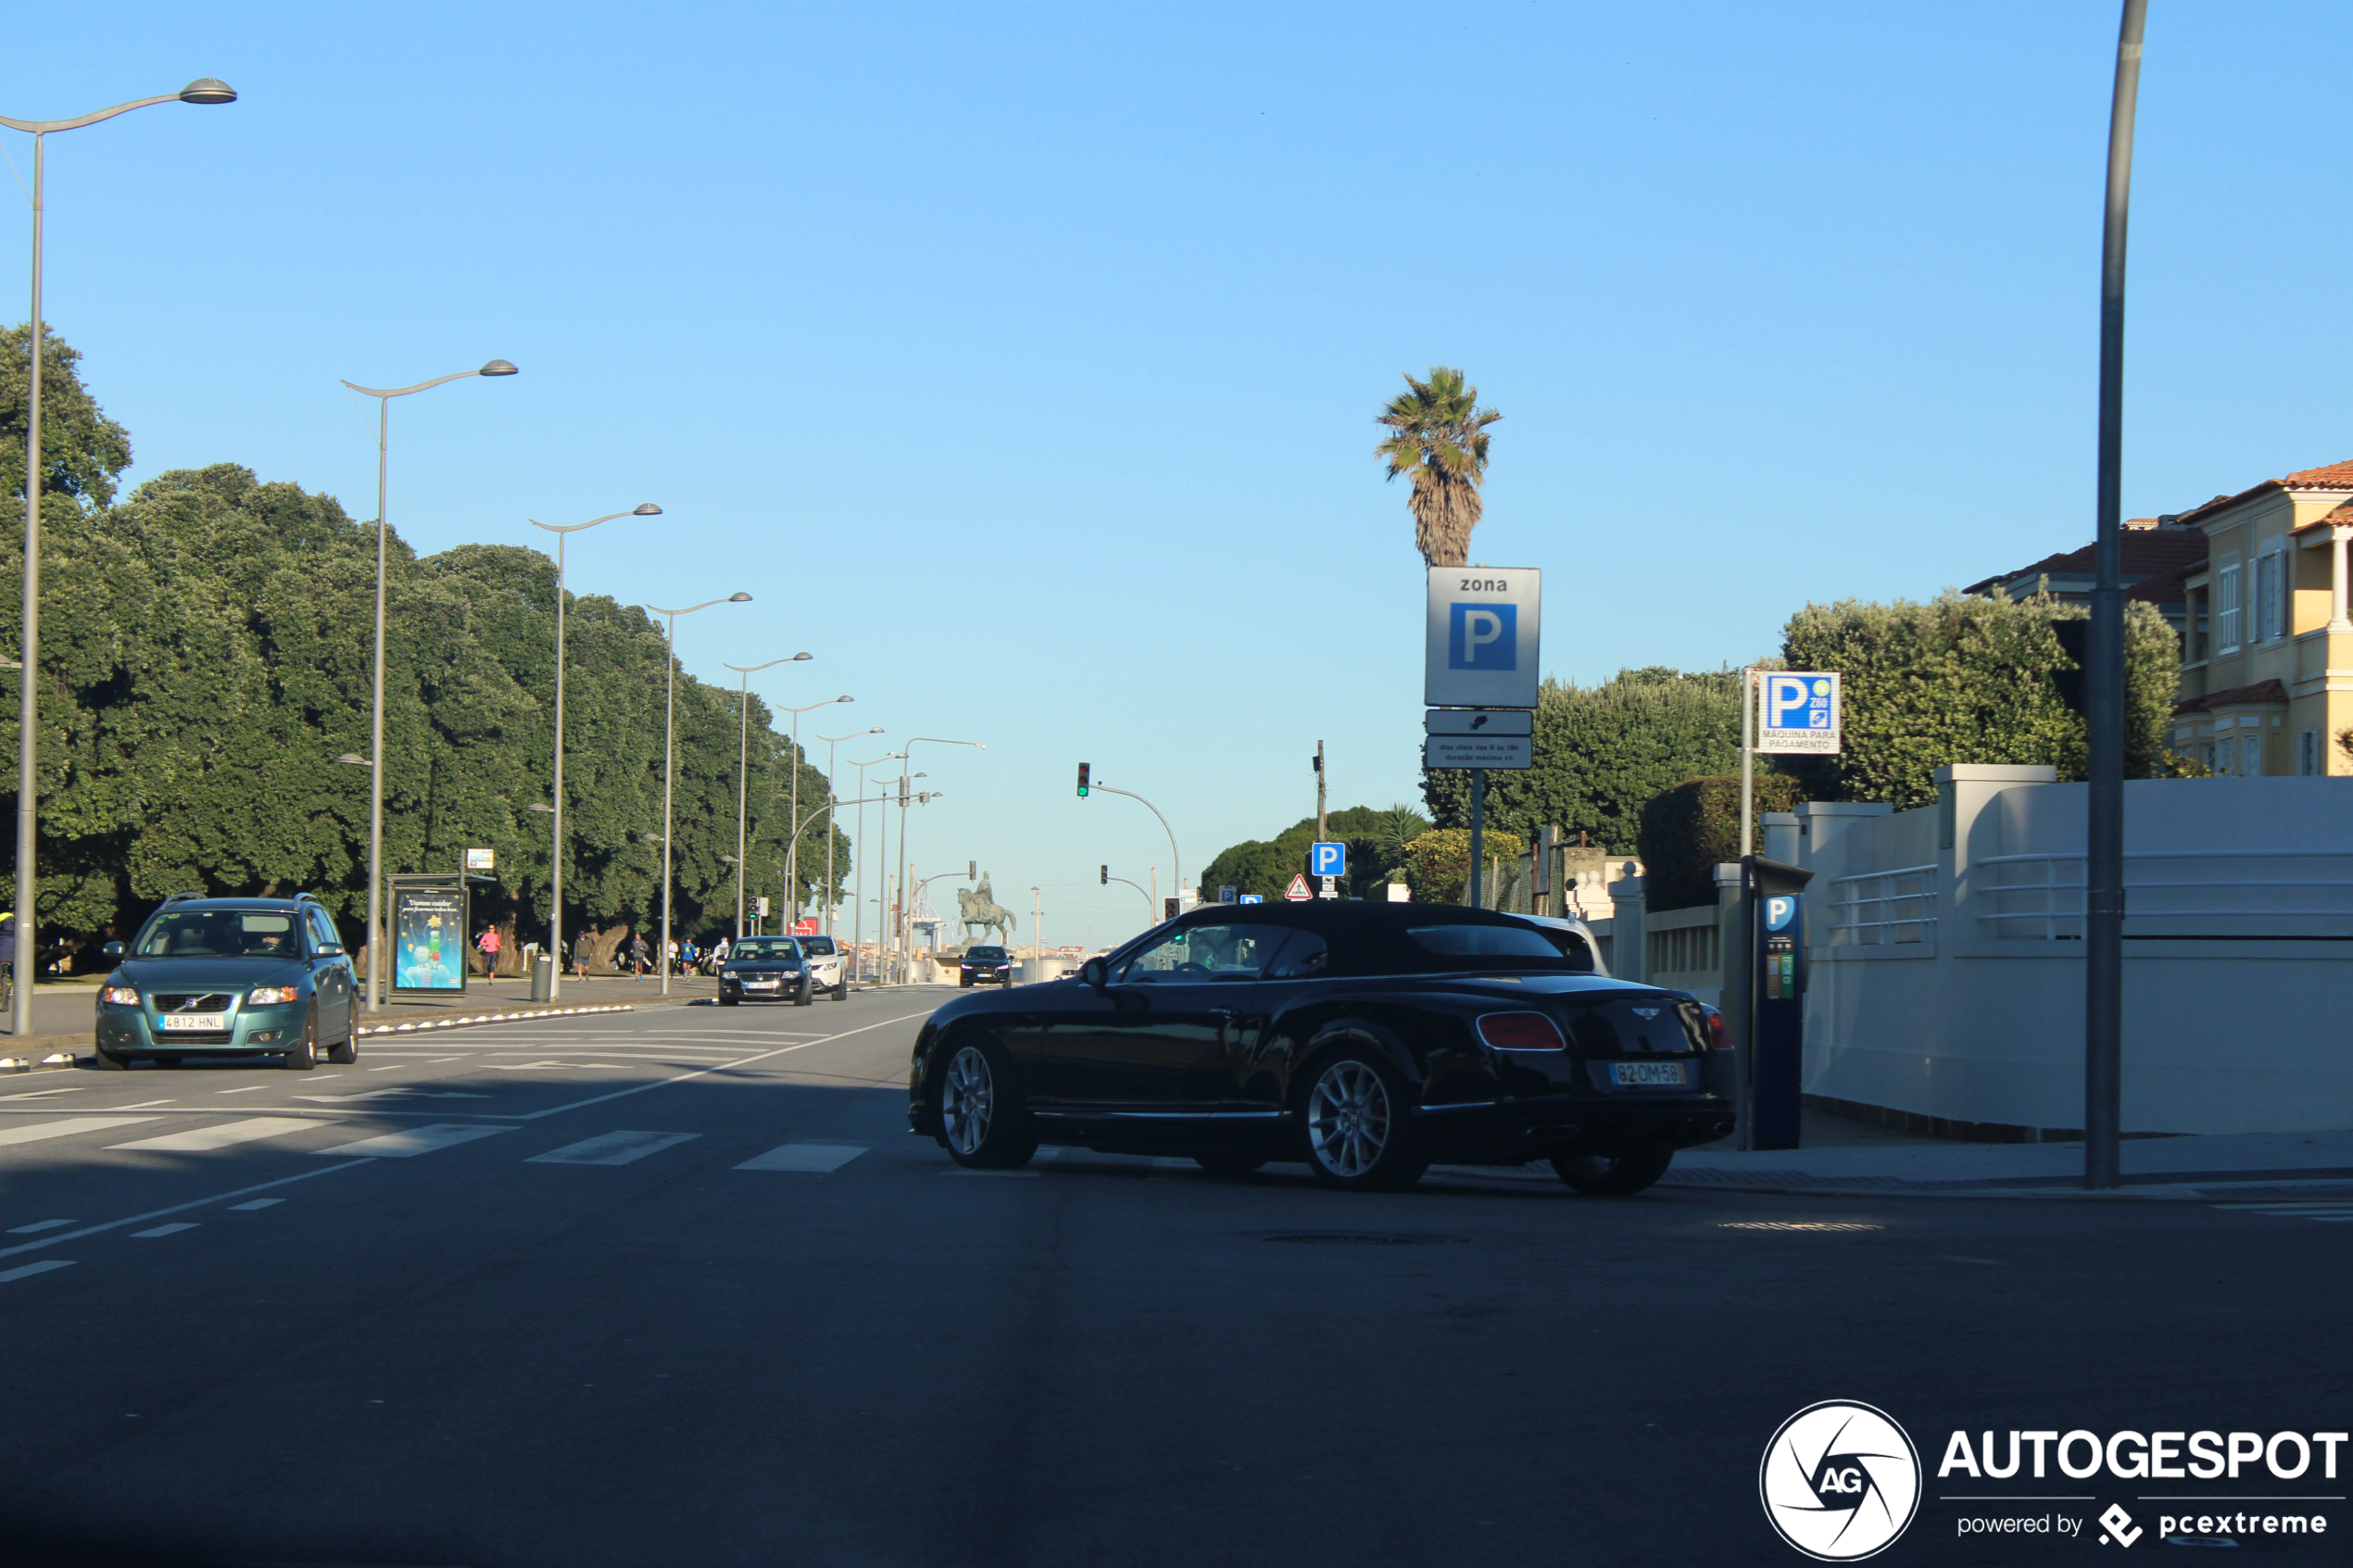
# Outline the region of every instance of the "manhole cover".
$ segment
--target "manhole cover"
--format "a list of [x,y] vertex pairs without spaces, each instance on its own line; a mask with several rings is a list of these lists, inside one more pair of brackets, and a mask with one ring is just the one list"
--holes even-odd
[[1719,1223],[1719,1228],[1775,1232],[1869,1232],[1886,1229],[1885,1225],[1874,1223],[1752,1221]]
[[1463,1237],[1389,1235],[1356,1233],[1294,1233],[1271,1235],[1261,1238],[1269,1242],[1313,1245],[1369,1246],[1410,1246],[1441,1244],[1463,1241]]

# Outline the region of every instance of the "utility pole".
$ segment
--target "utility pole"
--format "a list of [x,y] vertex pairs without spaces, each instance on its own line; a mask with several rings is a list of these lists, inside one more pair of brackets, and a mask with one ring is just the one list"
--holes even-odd
[[1327,809],[1327,778],[1325,765],[1325,742],[1319,738],[1314,764],[1316,780],[1316,837],[1319,842],[1327,841],[1329,837]]

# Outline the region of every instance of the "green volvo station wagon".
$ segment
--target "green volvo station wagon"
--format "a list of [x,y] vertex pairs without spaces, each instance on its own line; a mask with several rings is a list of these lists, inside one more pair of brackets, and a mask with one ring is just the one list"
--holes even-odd
[[277,1053],[289,1070],[308,1070],[323,1058],[337,1064],[356,1061],[356,976],[332,917],[316,897],[218,898],[182,894],[167,900],[151,915],[127,951],[121,943],[107,943],[103,951],[118,964],[101,990],[96,1010],[95,1045],[98,1067],[119,1070],[142,1058],[170,1068],[191,1057]]

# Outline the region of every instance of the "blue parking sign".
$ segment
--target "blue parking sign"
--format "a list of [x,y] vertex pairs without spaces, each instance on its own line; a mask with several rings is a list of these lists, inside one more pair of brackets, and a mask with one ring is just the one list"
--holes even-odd
[[1346,875],[1346,847],[1344,842],[1321,841],[1311,844],[1310,874],[1320,877],[1328,876],[1337,877]]
[[1767,671],[1760,674],[1760,710],[1755,751],[1770,754],[1835,754],[1841,750],[1841,677],[1837,672]]
[[1260,904],[1264,902],[1264,896],[1256,894],[1244,894],[1239,896],[1238,902],[1243,905],[1250,905]]

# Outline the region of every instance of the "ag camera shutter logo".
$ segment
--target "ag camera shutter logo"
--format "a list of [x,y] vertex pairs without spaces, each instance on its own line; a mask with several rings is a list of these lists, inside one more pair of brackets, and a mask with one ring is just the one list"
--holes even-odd
[[1899,1538],[1917,1512],[1921,1492],[1921,1467],[1916,1448],[1897,1422],[1877,1408],[1855,1401],[1829,1400],[1807,1407],[1785,1421],[1768,1444],[1759,1472],[1759,1493],[1769,1523],[1790,1546],[1816,1561],[1843,1562],[1871,1557]]

